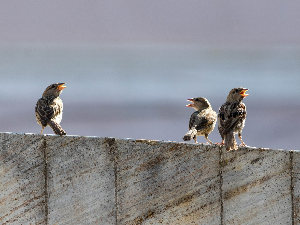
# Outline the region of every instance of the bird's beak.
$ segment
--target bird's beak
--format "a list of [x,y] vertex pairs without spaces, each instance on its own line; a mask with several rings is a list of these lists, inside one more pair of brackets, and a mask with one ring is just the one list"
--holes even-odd
[[244,93],[250,89],[243,89],[240,93],[241,96],[244,97],[248,96],[250,94],[246,94]]
[[194,105],[194,99],[188,99],[186,100],[192,102],[192,104],[185,105],[188,107],[193,107]]
[[57,88],[57,89],[61,91],[65,88],[67,87],[63,85],[65,85],[65,83],[60,83]]

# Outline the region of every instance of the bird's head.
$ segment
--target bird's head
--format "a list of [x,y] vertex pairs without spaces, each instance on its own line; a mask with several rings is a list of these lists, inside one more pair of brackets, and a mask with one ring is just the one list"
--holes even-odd
[[48,96],[53,96],[58,97],[64,88],[66,88],[65,83],[55,83],[50,85],[45,89],[45,90],[43,94],[43,97]]
[[197,111],[201,109],[203,109],[211,107],[211,106],[207,99],[202,97],[198,97],[196,98],[188,99],[186,100],[192,102],[192,103],[185,106],[190,107],[191,107],[195,109]]
[[246,94],[246,91],[250,90],[245,88],[240,87],[238,88],[233,88],[229,93],[228,98],[227,96],[227,101],[242,101],[243,99],[249,95],[250,94]]

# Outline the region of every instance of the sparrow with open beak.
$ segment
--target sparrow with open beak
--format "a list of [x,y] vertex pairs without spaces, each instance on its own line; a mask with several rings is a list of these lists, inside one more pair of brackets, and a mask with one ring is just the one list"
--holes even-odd
[[215,126],[217,119],[217,115],[206,98],[200,97],[196,97],[198,98],[186,99],[191,102],[193,102],[191,104],[187,105],[187,107],[191,107],[195,109],[196,111],[191,115],[189,123],[189,131],[184,135],[183,140],[185,141],[189,141],[194,138],[195,143],[197,143],[197,139],[196,141],[197,136],[204,136],[209,143],[213,144],[208,138],[208,136],[213,130]]
[[225,103],[220,107],[218,117],[218,129],[222,139],[221,145],[224,145],[224,139],[225,141],[225,146],[227,151],[233,150],[237,150],[238,148],[235,137],[236,132],[241,142],[241,146],[246,146],[242,139],[242,130],[244,127],[247,113],[246,110],[246,105],[242,101],[248,94],[245,92],[249,90],[241,87],[239,88],[234,88],[230,91]]
[[62,121],[63,107],[63,103],[59,96],[64,88],[66,88],[65,83],[56,83],[48,86],[45,90],[41,98],[37,101],[35,109],[36,119],[38,124],[42,126],[42,129],[41,134],[42,134],[45,127],[47,126],[51,127],[54,133],[58,135],[66,135],[66,133],[62,128],[60,125],[61,119]]

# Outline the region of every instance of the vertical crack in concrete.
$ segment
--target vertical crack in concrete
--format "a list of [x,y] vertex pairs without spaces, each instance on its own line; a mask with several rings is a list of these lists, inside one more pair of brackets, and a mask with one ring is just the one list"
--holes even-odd
[[115,148],[115,138],[114,141],[114,145],[112,146],[113,150],[114,158],[114,168],[115,184],[115,202],[116,218],[116,225],[118,225],[118,196],[117,192],[118,186],[118,175],[117,168],[118,170],[117,165],[117,160]]
[[291,211],[292,219],[292,225],[294,225],[294,216],[295,218],[294,212],[295,214],[294,209],[294,176],[293,159],[293,151],[289,151],[290,155],[290,169],[291,183],[290,187],[291,195],[291,205],[292,211],[291,209],[292,213]]
[[222,172],[223,166],[223,155],[222,148],[224,147],[220,146],[219,149],[219,157],[220,155],[219,162],[219,171],[220,187],[220,223],[221,221],[220,225],[223,225],[224,224],[223,213],[224,209],[223,211],[223,189],[222,191],[223,183],[223,176]]
[[44,136],[43,138],[43,145],[44,161],[44,174],[45,180],[44,187],[45,203],[45,223],[46,225],[50,224],[48,222],[48,211],[49,213],[48,208],[48,168],[47,157],[46,148],[47,144]]
[[118,169],[117,165],[117,161],[118,157],[116,155],[116,145],[115,138],[106,138],[107,144],[108,142],[109,150],[109,151],[111,155],[111,159],[113,162],[114,166],[115,188],[115,219],[116,225],[118,225],[118,197],[117,193],[118,181],[118,174],[117,169]]

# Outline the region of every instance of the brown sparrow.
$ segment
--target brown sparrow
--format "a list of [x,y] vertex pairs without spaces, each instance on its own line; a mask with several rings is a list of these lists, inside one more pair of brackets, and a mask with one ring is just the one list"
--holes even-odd
[[37,101],[35,109],[36,119],[38,124],[42,126],[42,129],[41,134],[42,134],[45,127],[47,126],[51,127],[55,134],[60,135],[66,135],[66,133],[59,124],[61,124],[60,123],[62,119],[63,107],[63,103],[59,96],[60,95],[62,91],[66,86],[63,85],[66,83],[54,83],[56,84],[52,84],[46,88],[41,98]]
[[221,145],[224,145],[224,139],[225,141],[225,146],[227,151],[233,150],[237,150],[238,148],[235,137],[235,134],[238,133],[238,136],[241,141],[241,146],[246,146],[242,139],[242,130],[245,125],[246,115],[247,113],[245,104],[241,101],[249,94],[244,93],[249,90],[241,87],[239,88],[234,88],[230,91],[225,103],[220,107],[218,117],[218,129],[222,139]]
[[213,144],[208,138],[208,136],[213,130],[215,126],[217,119],[217,115],[206,98],[200,97],[196,97],[198,98],[186,99],[191,102],[193,102],[191,104],[187,105],[187,107],[191,107],[195,109],[196,111],[191,115],[189,123],[189,131],[184,135],[183,140],[185,141],[189,141],[194,138],[195,143],[197,143],[197,139],[196,141],[197,136],[204,136],[209,143]]

